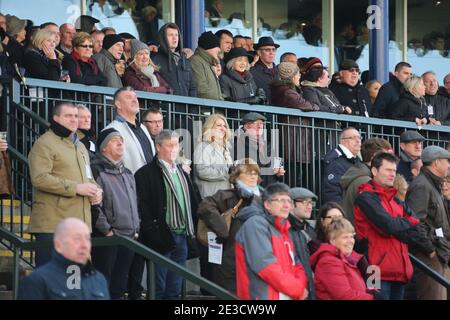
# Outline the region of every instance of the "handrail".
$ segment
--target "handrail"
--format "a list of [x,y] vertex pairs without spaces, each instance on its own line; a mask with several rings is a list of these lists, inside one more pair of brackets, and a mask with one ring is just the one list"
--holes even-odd
[[[372,117],[368,118],[360,116],[337,114],[325,112],[306,112],[296,109],[266,105],[251,105],[244,103],[189,97],[140,91],[136,91],[137,97],[145,99],[154,100],[170,103],[179,103],[238,110],[251,111],[259,110],[261,112],[290,116],[298,116],[306,118],[315,118],[319,120],[324,120],[345,121],[358,123],[366,125],[378,125],[400,127],[417,130],[419,127],[413,122],[409,121],[386,119],[376,118]],[[112,96],[117,89],[107,87],[95,86],[38,79],[27,78],[27,85],[32,86],[44,87],[54,89],[98,93]],[[450,132],[450,126],[423,125],[421,128],[431,131]]]
[[[195,274],[164,256],[136,241],[119,235],[115,235],[107,238],[92,238],[92,246],[113,246],[120,245],[136,253],[141,255],[152,263],[155,263],[176,273],[195,284],[205,289],[219,298],[227,300],[235,300],[238,298],[226,290],[210,281]],[[4,239],[12,244],[12,248],[15,258],[20,249],[29,251],[33,251],[39,248],[52,246],[52,241],[26,241],[0,226],[0,239]],[[13,297],[17,298],[19,267],[16,257],[14,262],[13,283]]]
[[50,124],[48,121],[41,117],[33,111],[19,103],[15,102],[11,102],[11,104],[14,104],[16,108],[27,115],[35,121],[44,126],[48,128],[49,126],[50,128]]

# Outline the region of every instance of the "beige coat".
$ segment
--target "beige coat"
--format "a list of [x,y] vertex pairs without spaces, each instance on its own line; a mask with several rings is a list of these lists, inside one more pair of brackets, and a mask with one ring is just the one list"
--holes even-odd
[[53,233],[57,224],[62,220],[69,217],[73,217],[81,219],[91,228],[91,220],[90,203],[88,198],[76,194],[76,188],[77,184],[90,182],[95,183],[94,179],[88,177],[87,167],[90,169],[89,157],[88,152],[82,143],[78,141],[76,145],[72,142],[70,138],[64,138],[57,136],[51,129],[36,141],[29,154],[29,164],[31,180],[34,191],[34,198],[28,231],[31,233]]

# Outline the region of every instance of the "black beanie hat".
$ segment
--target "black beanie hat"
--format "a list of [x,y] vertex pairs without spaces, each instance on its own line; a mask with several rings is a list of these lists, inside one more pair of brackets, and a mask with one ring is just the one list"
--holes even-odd
[[102,47],[106,50],[107,50],[115,44],[119,42],[120,42],[124,43],[123,39],[118,35],[116,34],[112,34],[110,35],[106,35],[104,38]]
[[206,32],[202,33],[198,39],[198,46],[206,50],[218,47],[220,48],[220,41],[218,37],[214,35],[211,31]]
[[107,146],[108,142],[115,136],[121,136],[120,132],[113,128],[108,128],[101,131],[98,136],[96,144],[96,148],[97,152],[101,153],[103,149]]

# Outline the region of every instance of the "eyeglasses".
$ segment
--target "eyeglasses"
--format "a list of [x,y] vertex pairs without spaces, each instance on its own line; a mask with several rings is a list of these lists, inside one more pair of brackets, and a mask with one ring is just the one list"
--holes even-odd
[[158,124],[162,124],[163,122],[163,120],[145,120],[142,122],[147,123],[156,124],[154,123]]
[[78,47],[84,48],[88,48],[92,49],[95,47],[92,45],[79,45]]
[[350,68],[345,70],[348,71],[352,73],[354,72],[359,73],[360,71],[360,69],[358,68]]
[[268,52],[276,52],[276,48],[264,48],[260,49],[261,51]]
[[292,204],[293,202],[293,200],[291,199],[272,199],[271,202],[279,202],[283,204]]
[[346,137],[340,138],[343,140],[362,140],[362,137],[360,136],[352,136],[350,137]]
[[310,206],[314,207],[316,204],[316,202],[315,201],[307,200],[295,200],[296,203],[301,203],[306,206],[312,205]]

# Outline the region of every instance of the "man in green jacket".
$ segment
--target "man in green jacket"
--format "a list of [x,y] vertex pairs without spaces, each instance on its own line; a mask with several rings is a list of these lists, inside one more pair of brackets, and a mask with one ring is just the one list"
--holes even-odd
[[200,98],[223,100],[218,77],[213,69],[219,62],[220,41],[211,31],[202,33],[198,40],[198,46],[190,60],[192,67],[193,77],[197,87],[197,96]]
[[[65,218],[73,217],[82,220],[91,228],[91,215],[90,208],[91,204],[99,204],[102,200],[102,190],[95,184],[90,167],[89,154],[85,147],[80,141],[76,133],[78,125],[78,110],[76,106],[70,103],[62,103],[54,108],[50,129],[35,142],[29,154],[29,160],[30,176],[34,191],[34,199],[28,232],[34,234],[38,240],[52,240],[56,225]],[[36,251],[36,267],[50,261],[52,249],[44,248]]]

